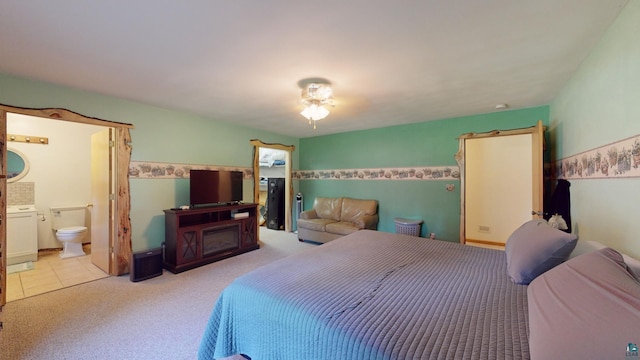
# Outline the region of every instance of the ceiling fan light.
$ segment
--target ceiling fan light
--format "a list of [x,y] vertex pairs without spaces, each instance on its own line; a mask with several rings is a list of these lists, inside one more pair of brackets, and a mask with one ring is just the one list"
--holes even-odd
[[329,83],[310,82],[301,86],[302,88],[301,101],[306,107],[299,113],[307,119],[308,119],[310,124],[313,122],[314,129],[316,128],[315,123],[317,121],[323,119],[328,116],[330,112],[325,106],[333,106],[332,90]]
[[300,114],[309,120],[317,121],[323,119],[331,113],[324,107],[315,103],[312,103],[303,110]]

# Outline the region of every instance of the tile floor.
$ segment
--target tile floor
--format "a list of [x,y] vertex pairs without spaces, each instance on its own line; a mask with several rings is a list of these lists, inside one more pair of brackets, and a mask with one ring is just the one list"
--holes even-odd
[[34,269],[10,274],[7,277],[7,302],[13,301],[59,289],[110,276],[91,263],[90,249],[90,245],[85,245],[84,249],[87,255],[80,257],[61,259],[59,256],[59,250],[40,251],[38,255],[38,261],[34,263]]

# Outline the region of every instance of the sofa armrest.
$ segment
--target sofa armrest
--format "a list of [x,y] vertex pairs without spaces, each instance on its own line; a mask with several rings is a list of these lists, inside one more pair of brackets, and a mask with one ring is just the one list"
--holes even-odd
[[379,220],[379,216],[376,214],[372,214],[374,215],[363,215],[357,219],[354,223],[358,228],[363,229],[377,230],[377,225]]
[[309,210],[303,211],[300,213],[300,219],[314,219],[318,218],[318,216],[315,210],[313,209]]

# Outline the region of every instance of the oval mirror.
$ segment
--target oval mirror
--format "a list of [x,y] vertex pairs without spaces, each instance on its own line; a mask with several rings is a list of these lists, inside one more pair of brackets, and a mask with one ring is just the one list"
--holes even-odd
[[24,177],[28,173],[29,169],[29,163],[25,155],[21,152],[15,149],[9,148],[7,150],[7,182],[14,182],[19,180]]

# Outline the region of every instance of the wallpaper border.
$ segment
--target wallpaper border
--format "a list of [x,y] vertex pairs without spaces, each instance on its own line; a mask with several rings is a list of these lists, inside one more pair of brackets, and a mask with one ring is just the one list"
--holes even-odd
[[[292,171],[292,180],[299,180],[416,180],[420,181],[431,180],[459,180],[460,172],[457,166],[435,166],[431,167],[425,166],[415,167],[371,168],[312,170],[298,170]],[[129,178],[134,179],[172,179],[189,178],[189,169],[198,169],[242,171],[245,179],[253,179],[253,169],[249,167],[244,167],[175,163],[144,161],[131,161],[129,168]]]
[[636,135],[631,137],[602,146],[557,160],[553,164],[552,174],[558,179],[574,180],[597,179],[624,178],[635,178],[640,177],[640,135]]
[[460,176],[460,172],[458,166],[437,166],[433,167],[421,166],[416,166],[412,167],[374,168],[346,169],[314,170],[301,170],[293,172],[293,178],[299,180],[417,180],[421,181],[430,180],[459,180]]
[[242,171],[244,179],[249,179],[253,178],[253,169],[248,167],[209,165],[188,164],[178,163],[155,162],[145,161],[131,161],[129,168],[129,177],[133,179],[172,179],[189,178],[189,170],[193,169],[216,170]]
[[[552,178],[571,180],[624,178],[640,178],[640,134],[557,160],[551,163],[550,173]],[[437,180],[459,180],[460,174],[458,166],[415,166],[411,167],[395,167],[307,170],[292,170],[292,180],[400,180],[428,181]],[[245,179],[253,179],[253,168],[247,167],[191,164],[143,161],[131,161],[129,168],[129,177],[133,179],[170,179],[189,178],[189,169],[198,169],[242,171]]]

